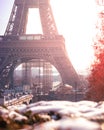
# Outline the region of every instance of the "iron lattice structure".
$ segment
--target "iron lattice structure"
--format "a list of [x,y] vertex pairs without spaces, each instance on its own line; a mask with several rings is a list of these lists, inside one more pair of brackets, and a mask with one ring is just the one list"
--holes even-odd
[[[62,80],[63,83],[72,85],[74,87],[79,84],[79,79],[77,74],[67,54],[65,47],[65,41],[62,35],[59,35],[54,19],[51,8],[49,0],[15,0],[8,24],[5,32],[4,36],[0,36],[0,87],[4,88],[4,86],[9,84],[13,84],[12,82],[14,69],[20,64],[24,62],[28,62],[29,60],[36,59],[43,59],[46,61],[51,63],[59,72],[61,76]],[[43,33],[44,34],[39,34],[27,35],[26,32],[26,28],[28,16],[28,12],[29,8],[38,8],[40,16]]]
[[98,5],[103,6],[104,6],[104,0],[95,0]]

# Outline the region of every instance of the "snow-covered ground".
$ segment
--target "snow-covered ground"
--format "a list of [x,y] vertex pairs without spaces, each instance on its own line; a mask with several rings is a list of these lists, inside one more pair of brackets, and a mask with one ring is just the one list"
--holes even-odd
[[6,128],[5,130],[47,130],[104,130],[104,101],[99,102],[85,101],[74,102],[66,101],[41,101],[39,102],[38,102],[27,105],[24,104],[19,106],[9,106],[8,108],[0,107],[0,130],[4,130],[4,129],[1,128]]

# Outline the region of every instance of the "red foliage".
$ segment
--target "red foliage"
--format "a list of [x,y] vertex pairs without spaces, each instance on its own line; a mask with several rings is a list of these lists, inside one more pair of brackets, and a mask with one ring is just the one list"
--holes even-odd
[[91,100],[98,101],[104,100],[104,13],[101,12],[100,15],[101,24],[99,28],[101,33],[100,32],[100,37],[96,37],[96,43],[94,44],[94,48],[96,60],[95,61],[91,67],[91,73],[88,78],[89,84],[89,89],[87,93],[86,92],[87,99]]

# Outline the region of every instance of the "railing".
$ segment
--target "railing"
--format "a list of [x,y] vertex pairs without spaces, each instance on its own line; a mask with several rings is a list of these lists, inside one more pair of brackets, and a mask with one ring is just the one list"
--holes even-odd
[[33,34],[29,35],[31,34],[27,34],[25,35],[17,36],[13,35],[1,36],[0,37],[0,41],[19,41],[17,40],[21,41],[25,41],[24,40],[28,41],[29,39],[29,41],[38,40],[64,40],[63,36],[61,35],[47,35],[37,34]]
[[6,106],[19,105],[25,103],[25,104],[29,104],[33,97],[33,95],[31,94],[27,95],[24,95],[20,97],[9,100],[5,100],[4,98],[4,106]]

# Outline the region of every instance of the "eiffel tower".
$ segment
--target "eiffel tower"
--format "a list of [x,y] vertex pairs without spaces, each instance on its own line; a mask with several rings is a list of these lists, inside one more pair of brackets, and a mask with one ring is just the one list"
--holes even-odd
[[[3,88],[7,85],[12,83],[13,73],[15,68],[19,65],[24,62],[27,62],[32,59],[42,59],[52,64],[58,71],[59,72],[62,79],[63,84],[69,84],[75,87],[77,83],[78,85],[79,83],[79,79],[77,74],[69,58],[65,48],[65,40],[63,36],[59,35],[54,19],[50,3],[50,0],[15,0],[14,3],[10,17],[6,30],[3,36],[0,36],[0,87]],[[30,35],[26,34],[26,28],[29,8],[38,8],[41,22],[41,26],[43,31],[43,34],[32,34]]]

